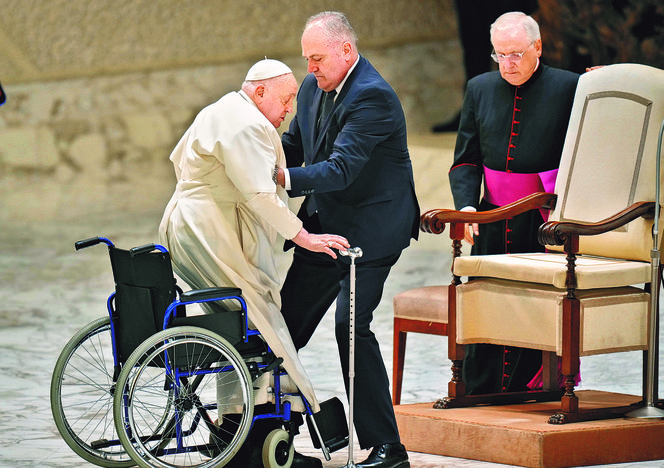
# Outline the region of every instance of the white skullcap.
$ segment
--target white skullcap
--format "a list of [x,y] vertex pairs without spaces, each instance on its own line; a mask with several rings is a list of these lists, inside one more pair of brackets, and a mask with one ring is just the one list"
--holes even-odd
[[246,76],[245,81],[254,81],[272,78],[286,74],[292,73],[291,69],[286,65],[279,61],[265,58],[265,59],[258,62],[250,68]]

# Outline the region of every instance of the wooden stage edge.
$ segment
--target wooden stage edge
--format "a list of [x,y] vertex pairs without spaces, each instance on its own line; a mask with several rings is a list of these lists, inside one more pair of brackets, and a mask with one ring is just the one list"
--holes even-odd
[[[531,403],[503,406],[485,406],[468,408],[434,409],[432,403],[424,403],[394,406],[402,441],[409,451],[536,468],[557,468],[633,462],[664,459],[664,420],[623,418],[594,421],[578,422],[558,425],[547,423],[548,417],[558,411],[560,402]],[[580,408],[591,408],[625,406],[641,401],[639,396],[586,390],[576,392],[580,400]]]

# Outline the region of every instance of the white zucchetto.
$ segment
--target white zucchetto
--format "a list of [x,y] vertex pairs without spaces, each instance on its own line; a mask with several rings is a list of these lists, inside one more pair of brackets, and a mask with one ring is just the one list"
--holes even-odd
[[281,62],[273,59],[268,59],[266,58],[258,62],[250,68],[246,76],[245,81],[254,81],[272,78],[286,74],[292,73],[291,69],[288,66]]

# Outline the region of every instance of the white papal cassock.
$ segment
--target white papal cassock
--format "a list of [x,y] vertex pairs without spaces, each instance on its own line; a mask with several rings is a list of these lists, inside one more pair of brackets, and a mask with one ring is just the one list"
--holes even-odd
[[[275,243],[283,241],[279,237],[291,239],[301,230],[302,222],[288,209],[286,192],[272,181],[274,166],[285,167],[285,158],[278,132],[246,94],[241,91],[229,93],[201,111],[169,157],[174,165],[177,181],[175,192],[167,206],[160,227],[160,242],[169,249],[176,273],[193,288],[198,289],[220,286],[240,287],[247,302],[249,320],[261,333],[277,357],[284,358],[283,368],[317,412],[319,408],[310,380],[300,361],[280,311],[280,280],[274,256]],[[256,396],[256,405],[271,400],[272,395],[263,390],[269,383],[270,375],[263,375]],[[293,407],[297,412],[303,409],[296,398]]]

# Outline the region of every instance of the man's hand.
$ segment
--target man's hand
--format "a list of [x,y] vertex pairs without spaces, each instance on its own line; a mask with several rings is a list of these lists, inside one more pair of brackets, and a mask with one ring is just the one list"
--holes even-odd
[[[469,244],[474,246],[474,236],[479,236],[479,227],[478,223],[473,223],[471,224],[467,223],[464,227],[464,240]],[[471,206],[467,206],[459,210],[465,212],[477,212],[476,208]]]
[[291,240],[299,246],[314,252],[326,253],[333,258],[336,259],[337,257],[333,249],[342,250],[346,250],[351,247],[347,240],[342,236],[331,234],[309,234],[303,227],[296,236]]
[[472,224],[465,224],[464,229],[464,239],[468,244],[473,245],[474,245],[474,236],[480,235],[479,234],[479,226],[476,222]]
[[285,187],[285,179],[284,170],[281,168],[277,168],[276,171],[276,182],[279,186],[284,187]]

